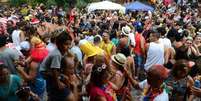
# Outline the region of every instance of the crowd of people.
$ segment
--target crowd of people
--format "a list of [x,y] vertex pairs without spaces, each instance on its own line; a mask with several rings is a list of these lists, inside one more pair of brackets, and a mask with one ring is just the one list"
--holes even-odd
[[73,8],[67,12],[61,7],[54,6],[47,8],[43,3],[34,7],[25,4],[20,7],[15,7],[1,6],[0,9],[0,100],[3,101],[201,101],[201,8],[200,2],[178,2],[168,2],[156,4],[154,12],[148,11],[135,11],[124,14],[120,11],[112,11],[102,10],[94,11],[89,13],[84,10],[80,10]]

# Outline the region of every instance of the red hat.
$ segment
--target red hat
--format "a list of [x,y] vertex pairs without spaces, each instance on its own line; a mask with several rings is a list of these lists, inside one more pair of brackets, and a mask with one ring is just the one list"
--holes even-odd
[[38,62],[42,62],[44,58],[48,55],[48,50],[45,48],[33,48],[31,51],[31,57],[33,61]]
[[39,19],[35,18],[31,19],[31,22],[29,23],[33,24],[37,24],[41,21]]

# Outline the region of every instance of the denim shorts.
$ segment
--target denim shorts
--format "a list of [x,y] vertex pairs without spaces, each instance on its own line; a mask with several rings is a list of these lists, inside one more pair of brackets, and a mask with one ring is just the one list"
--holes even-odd
[[144,68],[144,64],[143,63],[144,57],[140,55],[135,55],[134,60],[135,60],[135,64],[136,68],[140,67],[142,70]]
[[49,76],[46,80],[47,88],[48,97],[48,101],[66,101],[67,96],[69,96],[71,92],[69,88],[67,88],[67,87],[61,90],[59,89],[58,88],[56,85],[54,80],[50,77]]

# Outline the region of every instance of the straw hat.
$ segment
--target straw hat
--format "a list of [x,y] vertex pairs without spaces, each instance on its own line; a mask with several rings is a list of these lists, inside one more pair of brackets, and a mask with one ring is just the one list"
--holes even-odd
[[122,27],[122,35],[124,35],[128,36],[131,31],[131,28],[130,27],[126,25],[125,27]]
[[121,53],[117,53],[117,54],[112,56],[112,61],[118,64],[118,65],[123,66],[125,63],[127,59],[125,55]]
[[79,45],[79,46],[81,50],[86,56],[87,58],[90,57],[97,55],[97,52],[95,47],[88,41],[84,39],[82,40],[80,40]]

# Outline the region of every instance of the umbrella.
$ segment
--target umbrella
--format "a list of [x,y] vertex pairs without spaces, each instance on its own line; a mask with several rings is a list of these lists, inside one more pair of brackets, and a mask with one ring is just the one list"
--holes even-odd
[[120,10],[124,12],[125,12],[125,7],[119,4],[108,1],[101,1],[103,2],[98,2],[92,3],[86,8],[88,8],[88,12],[91,12],[95,10]]
[[149,11],[153,12],[154,10],[154,8],[148,5],[142,3],[138,1],[134,1],[136,2],[133,2],[127,5],[126,7],[126,11]]

